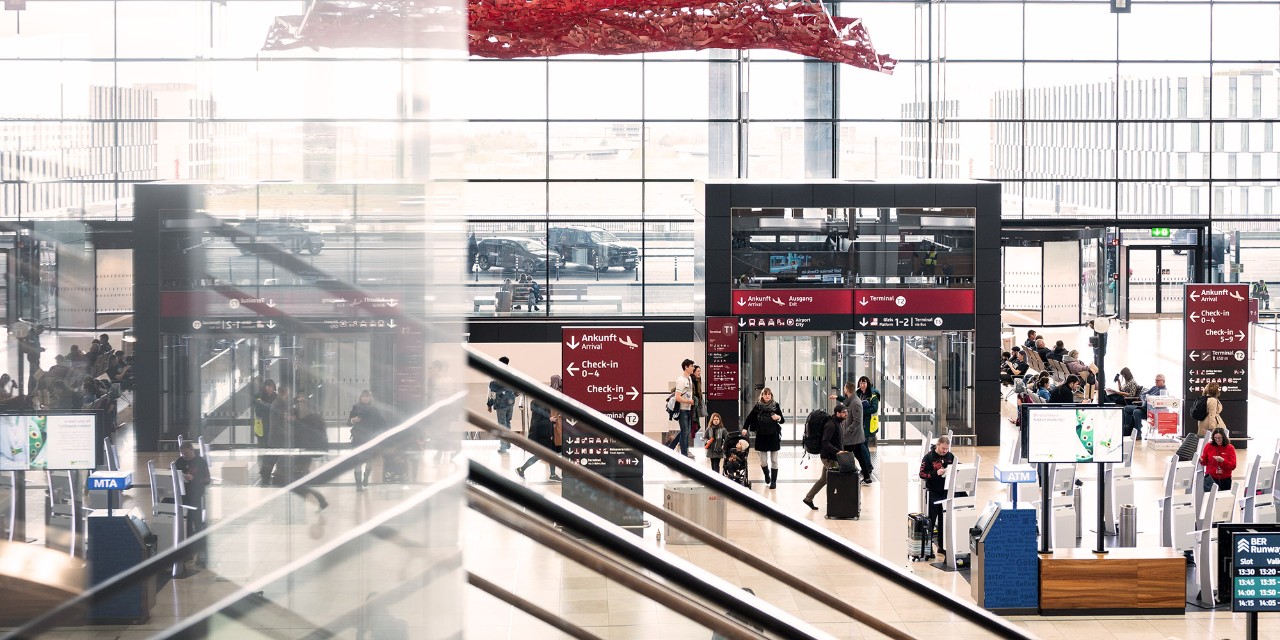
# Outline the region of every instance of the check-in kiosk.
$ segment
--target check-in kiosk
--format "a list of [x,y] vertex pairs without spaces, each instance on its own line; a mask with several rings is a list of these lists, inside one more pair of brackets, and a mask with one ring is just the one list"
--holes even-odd
[[[93,511],[86,517],[86,558],[88,566],[88,583],[91,587],[105,582],[114,576],[144,563],[157,553],[157,538],[150,530],[140,511],[136,509],[122,510],[118,508],[120,493],[132,486],[132,473],[117,471],[103,471],[90,474],[86,488],[89,495],[105,495],[108,508]],[[110,596],[94,600],[89,608],[87,618],[90,623],[103,624],[139,624],[147,621],[155,601],[157,586],[156,575],[149,576],[113,590]]]
[[1036,541],[1036,512],[1030,503],[993,503],[988,504],[969,532],[969,546],[972,562],[970,574],[971,594],[978,606],[1003,614],[1035,613],[1039,605],[1039,580]]
[[[158,551],[163,552],[175,547],[185,539],[185,521],[180,497],[183,493],[182,476],[176,469],[175,463],[170,463],[168,468],[157,470],[154,461],[148,460],[148,469],[151,487],[152,509],[150,523],[150,528],[157,538]],[[182,563],[175,561],[172,567],[171,575],[176,576],[182,573]]]
[[946,559],[947,566],[954,571],[968,566],[970,554],[960,551],[968,549],[968,540],[969,530],[975,523],[978,515],[976,503],[976,485],[978,468],[981,462],[981,456],[975,456],[975,463],[956,463],[946,477],[947,496],[942,502],[944,511],[943,516],[947,548],[950,552]]
[[83,557],[83,507],[80,496],[81,492],[78,472],[73,470],[46,470],[45,474],[47,482],[45,520],[46,530],[45,543],[46,547],[66,552],[74,557]]
[[1195,569],[1192,583],[1187,598],[1208,607],[1216,606],[1218,571],[1216,566],[1218,538],[1218,523],[1231,522],[1235,513],[1235,499],[1231,491],[1221,492],[1215,484],[1206,495],[1197,516],[1197,529],[1193,534],[1195,541],[1194,559]]
[[1270,462],[1264,462],[1260,453],[1254,456],[1249,466],[1239,502],[1242,523],[1269,523],[1276,522],[1276,508],[1273,497],[1273,492],[1276,473],[1276,466]]
[[1193,489],[1194,481],[1194,464],[1190,462],[1181,463],[1176,455],[1170,457],[1164,478],[1164,495],[1157,501],[1160,524],[1160,546],[1172,548],[1189,554],[1193,549],[1195,539],[1190,535],[1195,529],[1196,505]]
[[[1050,464],[1050,507],[1047,536],[1052,548],[1076,547],[1077,543],[1076,533],[1079,528],[1076,523],[1080,515],[1076,512],[1074,493],[1077,465],[1073,464]],[[1037,511],[1043,506],[1038,499],[1034,504]],[[1046,521],[1037,516],[1039,522]]]

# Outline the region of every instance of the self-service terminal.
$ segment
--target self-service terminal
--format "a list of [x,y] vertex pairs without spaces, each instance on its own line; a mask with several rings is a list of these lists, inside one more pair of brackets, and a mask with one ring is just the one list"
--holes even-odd
[[1194,531],[1196,512],[1195,496],[1193,491],[1194,467],[1192,462],[1180,463],[1175,454],[1170,458],[1164,479],[1164,495],[1157,501],[1160,524],[1160,546],[1177,549],[1185,553],[1191,552],[1194,546],[1194,538],[1190,534]]
[[946,477],[947,496],[942,502],[944,510],[943,518],[946,549],[951,550],[946,559],[947,566],[954,571],[968,566],[969,556],[964,552],[968,547],[966,543],[969,529],[973,526],[978,516],[975,497],[978,468],[981,462],[981,456],[975,456],[975,463],[956,463]]
[[1039,567],[1036,544],[1036,510],[1028,503],[1020,503],[1016,509],[1012,503],[993,503],[988,504],[969,531],[969,546],[972,562],[970,575],[972,595],[978,606],[1004,614],[1036,612],[1039,605]]

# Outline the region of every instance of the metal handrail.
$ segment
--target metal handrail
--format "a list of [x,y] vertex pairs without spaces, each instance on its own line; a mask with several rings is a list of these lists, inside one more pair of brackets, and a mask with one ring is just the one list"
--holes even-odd
[[[468,411],[470,423],[487,431],[493,436],[508,442],[549,463],[560,467],[564,472],[594,489],[607,493],[613,499],[657,518],[733,558],[741,549],[728,540],[681,515],[651,502],[627,490],[620,490],[613,482],[518,433],[508,430],[475,411]],[[912,636],[824,590],[770,563],[760,563],[756,568],[765,574],[890,638],[898,640],[912,640]]]
[[[672,588],[642,574],[634,567],[641,567],[672,584],[680,585],[736,616],[763,626],[765,630],[791,639],[830,638],[827,634],[766,603],[750,601],[738,591],[723,588],[718,577],[695,567],[684,567],[656,557],[651,550],[642,546],[641,539],[602,520],[565,507],[504,477],[474,460],[470,464],[470,481],[505,500],[508,504],[473,490],[467,494],[472,508],[551,548],[572,560],[598,572],[698,623],[736,640],[763,640],[764,636],[733,619],[712,611]],[[604,549],[618,556],[619,560],[613,559],[556,530],[549,525],[521,514],[519,509],[524,509],[588,538]]]
[[773,503],[750,491],[688,461],[640,434],[623,427],[603,414],[576,400],[558,393],[529,376],[507,366],[468,345],[463,345],[468,365],[480,373],[509,385],[568,416],[580,420],[623,445],[631,448],[671,470],[693,479],[706,486],[717,488],[726,498],[819,546],[906,589],[913,591],[982,628],[1002,638],[1030,640],[1035,636],[937,586],[907,573],[882,558],[872,555],[848,540],[808,522],[796,519],[782,511]]

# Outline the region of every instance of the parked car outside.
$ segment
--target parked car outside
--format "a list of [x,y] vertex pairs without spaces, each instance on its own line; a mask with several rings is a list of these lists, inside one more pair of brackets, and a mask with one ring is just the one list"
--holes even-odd
[[232,237],[232,242],[238,247],[242,254],[250,254],[253,250],[253,245],[279,243],[282,247],[295,253],[306,251],[313,255],[319,254],[326,244],[320,233],[310,231],[301,226],[282,222],[265,222],[244,222],[234,228],[239,232]]
[[503,236],[482,239],[478,242],[475,261],[480,270],[486,271],[494,267],[527,272],[542,272],[557,273],[563,263],[561,255],[555,251],[551,251],[542,240],[527,238]]
[[566,262],[590,266],[604,272],[611,267],[621,267],[629,271],[637,268],[639,253],[636,248],[623,242],[612,233],[602,228],[574,225],[548,227],[548,235],[550,247],[564,257]]

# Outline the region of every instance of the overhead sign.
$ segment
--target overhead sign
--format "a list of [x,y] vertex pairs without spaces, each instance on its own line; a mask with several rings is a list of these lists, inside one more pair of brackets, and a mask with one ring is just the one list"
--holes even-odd
[[1171,235],[1171,228],[1150,228],[1150,234],[1152,238],[1169,238]]
[[853,291],[848,289],[750,289],[733,291],[733,313],[739,318],[739,329],[753,330],[764,329],[793,330],[838,330],[851,328],[850,319]]
[[290,316],[311,318],[332,316],[346,318],[364,316],[387,317],[401,315],[403,293],[399,291],[386,292],[330,291],[317,288],[274,288],[270,293],[254,295],[229,286],[215,285],[212,289],[192,291],[161,291],[159,304],[161,316],[165,318],[198,318],[206,316],[245,318]]
[[859,289],[854,291],[854,326],[858,329],[971,330],[975,329],[975,293],[973,289]]
[[1235,533],[1233,543],[1232,606],[1232,612],[1280,612],[1280,533]]
[[[563,327],[562,332],[562,371],[563,393],[602,413],[634,431],[643,432],[644,345],[642,327]],[[562,429],[564,455],[575,463],[593,471],[636,493],[643,494],[643,461],[639,453],[566,416]],[[626,526],[642,525],[642,514],[568,476],[562,490],[563,497],[583,506],[611,521]]]

